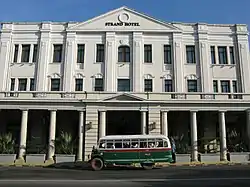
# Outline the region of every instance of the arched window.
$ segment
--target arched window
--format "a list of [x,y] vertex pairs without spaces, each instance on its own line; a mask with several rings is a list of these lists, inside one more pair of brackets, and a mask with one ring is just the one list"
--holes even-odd
[[130,62],[130,47],[128,46],[120,46],[118,49],[118,62]]

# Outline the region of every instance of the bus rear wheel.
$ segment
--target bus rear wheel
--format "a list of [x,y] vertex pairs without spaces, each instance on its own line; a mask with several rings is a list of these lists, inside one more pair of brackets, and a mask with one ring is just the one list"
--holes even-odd
[[98,171],[103,169],[104,165],[103,160],[100,158],[93,158],[91,161],[91,166],[94,171]]
[[153,169],[154,165],[153,163],[141,163],[142,168],[146,170],[148,170]]

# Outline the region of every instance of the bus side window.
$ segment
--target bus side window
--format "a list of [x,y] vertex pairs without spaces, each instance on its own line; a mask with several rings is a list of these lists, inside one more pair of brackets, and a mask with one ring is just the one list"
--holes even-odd
[[147,139],[140,139],[140,148],[148,148],[147,143]]
[[115,140],[115,148],[122,148],[122,140]]
[[123,148],[130,148],[130,140],[123,140]]
[[107,141],[107,148],[110,149],[114,148],[114,145],[113,140],[111,141]]
[[150,148],[154,148],[155,146],[155,142],[156,144],[155,139],[148,139],[148,147]]
[[99,144],[99,148],[103,148],[104,150],[105,146],[105,141],[103,140],[101,140]]
[[163,147],[163,140],[161,139],[156,139],[156,147]]
[[132,139],[131,142],[131,148],[139,148],[139,140],[137,139]]
[[163,147],[168,147],[168,143],[165,139],[163,142]]

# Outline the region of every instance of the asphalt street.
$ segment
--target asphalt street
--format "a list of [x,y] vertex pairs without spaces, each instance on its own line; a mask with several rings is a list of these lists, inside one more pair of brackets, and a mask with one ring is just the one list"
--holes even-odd
[[137,169],[112,169],[100,171],[94,171],[75,169],[36,168],[6,167],[0,167],[0,187],[12,187],[16,186],[23,187],[39,187],[52,185],[61,187],[68,186],[76,187],[85,186],[94,186],[98,187],[103,186],[107,186],[111,187],[116,186],[122,187],[129,186],[147,187],[145,186],[161,187],[165,186],[172,187],[188,187],[196,187],[200,186],[205,187],[211,186],[216,187],[226,187],[245,185],[250,187],[250,166],[197,166],[193,167],[173,167],[149,170]]

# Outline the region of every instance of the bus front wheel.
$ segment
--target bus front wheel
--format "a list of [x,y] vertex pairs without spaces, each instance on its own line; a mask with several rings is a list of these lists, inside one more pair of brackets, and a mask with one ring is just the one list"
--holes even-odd
[[93,158],[91,162],[91,166],[94,171],[98,171],[103,169],[104,165],[103,160],[99,158]]

